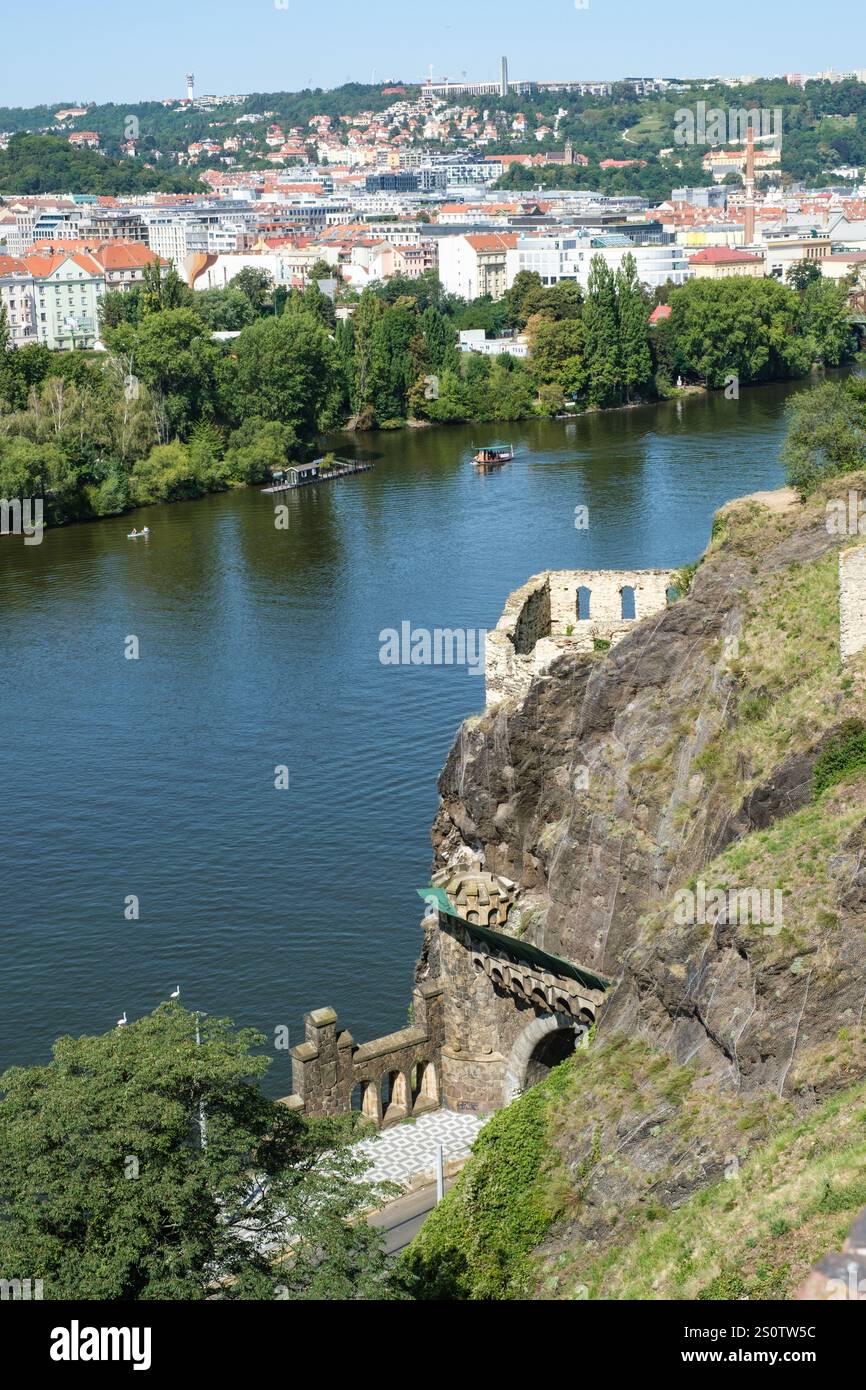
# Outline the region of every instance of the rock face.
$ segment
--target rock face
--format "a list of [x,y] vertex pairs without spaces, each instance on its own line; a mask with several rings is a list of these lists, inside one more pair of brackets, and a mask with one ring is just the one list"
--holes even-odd
[[[527,691],[462,726],[440,779],[441,804],[432,831],[436,870],[476,855],[487,870],[518,882],[526,939],[615,980],[601,1015],[597,1038],[637,1037],[676,1064],[691,1063],[704,1086],[728,1094],[779,1096],[806,1108],[847,1080],[817,1060],[838,1030],[862,1028],[866,992],[866,778],[848,780],[816,799],[812,769],[837,730],[864,712],[863,656],[840,665],[838,536],[828,534],[823,495],[811,504],[777,512],[752,502],[726,510],[687,596],[636,624],[607,652],[566,651],[532,679]],[[779,895],[771,917],[723,909],[709,916],[688,909],[697,884]],[[708,1134],[700,1181],[706,1181],[725,1164]],[[575,1131],[567,1148],[587,1152]],[[676,1201],[677,1173],[669,1177],[670,1201]],[[592,1181],[583,1196],[592,1204]]]

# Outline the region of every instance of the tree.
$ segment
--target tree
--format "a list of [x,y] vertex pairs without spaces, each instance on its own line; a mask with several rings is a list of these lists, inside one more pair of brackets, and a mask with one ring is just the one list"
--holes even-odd
[[634,256],[628,252],[616,274],[616,283],[620,360],[627,401],[631,400],[633,394],[643,392],[651,381],[653,367],[649,339],[648,311],[643,291],[638,279]]
[[[587,382],[587,371],[585,355],[585,335],[583,322],[579,319],[568,319],[556,322],[542,318],[531,320],[528,327],[532,326],[530,364],[535,377],[542,387],[556,386],[565,397],[578,398],[583,396]],[[548,403],[557,398],[547,393],[544,398]],[[551,412],[545,406],[545,413],[557,413]]]
[[671,293],[671,313],[667,322],[667,341],[674,370],[688,378],[701,378],[712,388],[722,387],[728,374],[736,374],[741,384],[800,376],[808,372],[813,356],[813,345],[802,335],[802,306],[795,292],[772,278],[735,277],[719,280],[695,278]]
[[159,258],[155,257],[144,266],[140,288],[139,287],[141,317],[167,310],[192,307],[194,303],[194,292],[182,281],[173,266],[165,272]]
[[619,348],[619,330],[615,281],[613,273],[601,256],[595,255],[591,260],[583,316],[588,376],[588,395],[591,405],[604,406],[613,404],[618,398],[622,381],[622,370]]
[[531,311],[526,309],[525,300],[535,292],[543,289],[541,277],[536,271],[518,271],[511,286],[506,292],[504,299],[511,324],[522,329]]
[[234,414],[238,421],[249,415],[280,422],[294,429],[299,439],[307,443],[313,439],[323,421],[337,375],[337,354],[328,333],[322,324],[304,310],[275,317],[266,317],[245,328],[234,344],[237,357]]
[[826,478],[863,469],[866,465],[866,403],[859,397],[855,384],[828,381],[812,389],[798,393],[787,405],[788,429],[782,451],[788,482],[806,496]]
[[789,286],[797,292],[802,293],[810,286],[822,278],[821,266],[814,261],[802,260],[792,264],[788,269],[786,276],[786,280]]
[[121,344],[121,329],[116,330],[108,338],[109,347],[132,357],[136,375],[163,398],[171,431],[185,435],[196,420],[214,414],[219,358],[219,348],[211,342],[209,328],[192,308],[180,308],[146,314],[132,341]]
[[252,266],[245,266],[231,280],[231,288],[243,295],[249,304],[254,318],[263,313],[268,299],[273,291],[273,277],[268,271]]
[[351,1145],[348,1123],[312,1122],[265,1096],[253,1082],[265,1072],[269,1060],[254,1052],[266,1039],[223,1018],[204,1021],[198,1046],[194,1016],[176,1004],[166,1004],[138,1021],[100,1036],[58,1039],[48,1065],[9,1069],[0,1080],[0,1142],[4,1156],[0,1177],[0,1271],[5,1279],[38,1270],[47,1299],[177,1300],[274,1298],[329,1299],[388,1297],[389,1284],[380,1236],[362,1218],[379,1193],[362,1179],[365,1165]]
[[844,286],[822,278],[820,274],[802,291],[802,328],[812,346],[812,359],[828,366],[838,366],[853,355],[855,348],[854,335],[848,316],[848,296]]

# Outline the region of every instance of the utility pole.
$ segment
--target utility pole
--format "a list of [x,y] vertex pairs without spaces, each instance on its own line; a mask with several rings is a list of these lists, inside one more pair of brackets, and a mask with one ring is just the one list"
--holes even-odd
[[[199,1118],[200,1140],[202,1150],[205,1150],[207,1146],[207,1133],[205,1109],[203,1098],[199,1102]],[[196,1029],[196,1042],[197,1046],[201,1046],[200,1023],[200,1018],[207,1016],[205,1011],[195,1011]]]

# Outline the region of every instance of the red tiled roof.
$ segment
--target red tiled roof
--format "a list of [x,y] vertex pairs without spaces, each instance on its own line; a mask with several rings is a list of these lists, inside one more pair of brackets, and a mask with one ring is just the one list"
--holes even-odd
[[490,233],[488,234],[468,235],[464,238],[476,252],[486,252],[500,250],[515,249],[517,245],[517,233]]
[[653,311],[649,319],[649,323],[653,325],[668,318],[671,312],[671,305],[659,304]]
[[745,252],[737,248],[708,247],[689,257],[690,265],[699,265],[738,263],[759,263],[762,258],[756,255]]

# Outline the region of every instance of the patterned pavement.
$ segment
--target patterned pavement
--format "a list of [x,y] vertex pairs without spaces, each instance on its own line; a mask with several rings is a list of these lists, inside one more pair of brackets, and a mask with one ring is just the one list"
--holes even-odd
[[435,1179],[437,1146],[442,1144],[445,1164],[467,1157],[473,1142],[485,1122],[485,1118],[441,1109],[418,1116],[414,1121],[394,1125],[382,1131],[378,1137],[363,1141],[358,1147],[372,1158],[373,1166],[364,1176],[365,1181],[392,1181],[405,1185],[424,1176]]

